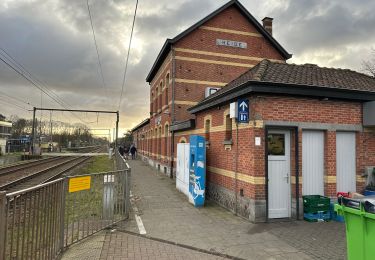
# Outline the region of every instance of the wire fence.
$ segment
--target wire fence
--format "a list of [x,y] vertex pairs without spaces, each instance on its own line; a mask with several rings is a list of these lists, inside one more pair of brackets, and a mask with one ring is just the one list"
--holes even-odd
[[27,189],[11,193],[0,192],[0,259],[56,259],[61,255],[65,248],[106,228],[110,227],[118,222],[128,218],[130,206],[130,188],[131,174],[130,167],[117,152],[115,156],[116,171],[65,177]]

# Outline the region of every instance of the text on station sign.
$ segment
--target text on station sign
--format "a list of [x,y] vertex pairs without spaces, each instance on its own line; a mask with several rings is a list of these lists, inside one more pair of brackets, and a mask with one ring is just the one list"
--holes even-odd
[[89,190],[91,186],[91,176],[85,176],[81,177],[69,178],[69,191],[70,193],[85,190]]

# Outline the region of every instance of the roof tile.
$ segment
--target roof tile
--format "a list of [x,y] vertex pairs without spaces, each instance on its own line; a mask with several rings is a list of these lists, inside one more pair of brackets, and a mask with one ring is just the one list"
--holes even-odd
[[375,92],[375,78],[358,72],[347,69],[343,69],[320,67],[314,64],[305,64],[301,65],[272,62],[266,59],[265,59],[249,70],[228,84],[219,91],[205,99],[204,100],[205,102],[238,87],[250,81],[257,82],[262,82],[280,84],[287,84],[318,87],[336,89],[351,90],[369,92]]

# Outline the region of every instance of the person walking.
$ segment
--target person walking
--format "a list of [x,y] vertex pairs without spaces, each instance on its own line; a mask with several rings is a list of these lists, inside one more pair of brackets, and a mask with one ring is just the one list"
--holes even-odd
[[122,157],[124,156],[124,150],[123,146],[119,146],[119,152]]
[[128,156],[130,151],[130,148],[128,147],[124,147],[124,156],[125,160],[128,160]]
[[130,149],[130,152],[132,156],[132,160],[134,160],[136,158],[136,154],[137,150],[135,146],[133,144]]

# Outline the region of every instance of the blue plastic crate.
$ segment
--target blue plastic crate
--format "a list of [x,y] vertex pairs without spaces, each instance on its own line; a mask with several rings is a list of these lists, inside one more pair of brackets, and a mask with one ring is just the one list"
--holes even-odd
[[345,216],[338,215],[337,212],[334,211],[334,205],[332,202],[330,208],[331,219],[338,222],[345,222],[344,217]]
[[344,216],[339,215],[335,214],[336,215],[332,217],[333,220],[339,222],[343,222],[341,223],[345,222]]
[[304,220],[311,222],[324,221],[329,221],[331,219],[331,215],[329,211],[322,211],[324,212],[310,213],[304,213]]

